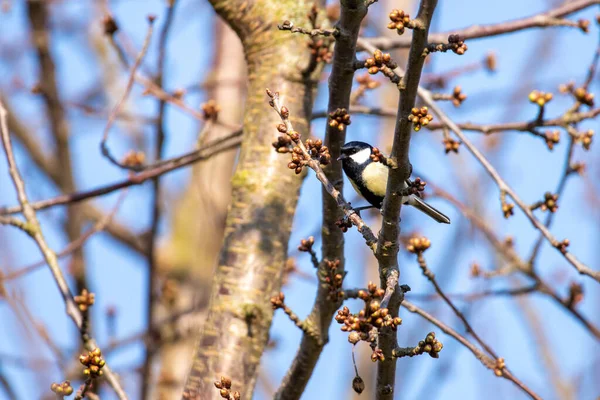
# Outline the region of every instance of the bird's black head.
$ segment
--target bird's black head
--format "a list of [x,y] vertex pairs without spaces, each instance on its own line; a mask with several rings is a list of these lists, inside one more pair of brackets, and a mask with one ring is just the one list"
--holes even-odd
[[371,161],[370,156],[372,152],[372,146],[367,143],[358,141],[347,142],[341,149],[341,153],[339,159],[337,160],[341,160],[343,165],[357,164],[360,165],[366,164]]

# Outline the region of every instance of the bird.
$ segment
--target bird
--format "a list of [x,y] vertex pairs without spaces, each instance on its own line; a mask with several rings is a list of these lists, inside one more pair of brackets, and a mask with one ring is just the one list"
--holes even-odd
[[[373,153],[373,147],[368,143],[357,141],[352,141],[343,145],[338,161],[341,161],[343,170],[355,190],[374,207],[381,209],[386,192],[389,170],[388,166],[380,162],[374,161],[371,156]],[[450,219],[441,212],[428,204],[416,194],[402,197],[402,204],[413,206],[439,223],[450,224]],[[403,188],[407,188],[411,183],[409,179],[404,182]],[[371,208],[372,207],[364,207],[360,209]]]

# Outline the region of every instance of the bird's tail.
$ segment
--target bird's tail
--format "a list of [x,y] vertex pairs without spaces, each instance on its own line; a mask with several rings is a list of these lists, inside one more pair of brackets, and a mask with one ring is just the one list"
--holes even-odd
[[445,215],[433,207],[428,204],[420,198],[414,195],[410,197],[408,203],[419,210],[427,215],[439,223],[443,223],[450,224],[450,219]]

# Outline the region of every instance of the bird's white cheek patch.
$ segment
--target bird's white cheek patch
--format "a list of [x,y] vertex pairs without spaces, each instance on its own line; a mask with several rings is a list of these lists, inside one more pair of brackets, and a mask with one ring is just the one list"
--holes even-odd
[[350,156],[351,159],[359,165],[364,163],[368,160],[369,160],[371,153],[371,149],[367,148],[366,148]]
[[381,163],[377,162],[373,162],[367,165],[363,171],[362,176],[363,181],[367,188],[377,196],[384,197],[386,193],[387,182],[389,170],[386,166]]

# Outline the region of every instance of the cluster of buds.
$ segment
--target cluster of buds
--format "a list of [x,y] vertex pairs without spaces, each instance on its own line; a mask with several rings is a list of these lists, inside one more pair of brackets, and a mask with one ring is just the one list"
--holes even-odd
[[122,161],[122,165],[129,167],[139,167],[143,165],[145,161],[145,156],[144,152],[140,151],[130,150],[131,151],[127,152]]
[[558,203],[557,205],[558,198],[558,194],[553,194],[547,191],[544,195],[544,199],[542,204],[540,205],[540,209],[543,211],[549,211],[552,213],[556,212],[558,208]]
[[541,107],[545,106],[545,105],[551,101],[553,97],[552,93],[548,93],[539,91],[537,90],[533,90],[533,91],[529,93],[528,98],[531,103],[534,103]]
[[504,218],[508,219],[510,216],[514,215],[514,204],[506,202],[503,202],[502,205],[502,210]]
[[240,392],[236,391],[231,392],[232,381],[228,378],[222,376],[219,381],[215,381],[214,384],[215,387],[221,391],[219,393],[222,398],[229,400],[240,400],[241,396]]
[[307,162],[306,157],[300,147],[297,146],[292,149],[292,161],[288,163],[288,168],[294,170],[296,174],[300,174],[304,166]]
[[280,291],[277,295],[273,296],[270,300],[273,310],[282,309],[284,312],[297,327],[304,329],[303,323],[300,319],[285,303],[285,295]]
[[567,252],[567,248],[569,247],[570,243],[569,239],[565,239],[560,242],[555,243],[554,245],[560,252],[564,254]]
[[324,40],[326,39],[313,37],[311,41],[309,41],[308,45],[311,55],[317,63],[323,62],[330,63],[332,59],[333,55],[332,51],[330,49],[330,41]]
[[374,81],[368,73],[366,73],[356,77],[356,81],[359,85],[360,86],[364,86],[366,89],[371,90],[378,88],[381,84],[379,81]]
[[[331,41],[320,38],[311,35],[311,40],[307,43],[313,60],[318,63],[323,62],[330,63],[332,59],[332,53],[330,49]],[[317,22],[318,14],[318,9],[315,3],[313,5],[307,14],[308,19],[312,28],[315,29],[321,28]]]
[[494,370],[495,375],[499,377],[503,375],[503,371],[506,367],[504,358],[500,357],[501,358],[496,359]]
[[453,90],[452,97],[452,102],[455,107],[459,107],[462,103],[462,102],[466,100],[467,96],[466,94],[462,93],[461,87],[459,86],[455,86]]
[[569,308],[573,308],[583,300],[584,296],[584,292],[583,287],[580,283],[572,282],[569,287],[569,296],[567,300],[566,299],[566,304]]
[[213,122],[217,120],[219,112],[220,112],[221,108],[214,100],[209,100],[208,102],[204,103],[202,103],[201,108],[201,109],[203,113],[203,119],[206,121],[211,121]]
[[382,350],[380,348],[376,347],[375,347],[371,355],[371,360],[372,362],[381,361],[381,362],[385,361],[385,357]]
[[392,70],[397,68],[397,64],[392,60],[389,53],[383,53],[379,50],[376,50],[373,55],[373,57],[367,58],[365,61],[365,67],[368,68],[368,73],[372,75],[376,74],[380,71],[384,71],[388,69]]
[[409,180],[409,186],[405,189],[406,193],[402,195],[417,195],[421,192],[423,192],[426,186],[426,182],[420,179],[422,178],[418,177],[413,181],[411,183]]
[[381,82],[372,79],[368,73],[363,74],[356,77],[356,81],[358,84],[358,88],[352,93],[351,98],[351,104],[356,104],[363,97],[367,90],[373,90],[377,88],[381,85]]
[[545,132],[544,137],[547,146],[549,150],[553,150],[555,145],[559,143],[560,139],[560,132],[557,130],[552,130],[554,131],[549,131]]
[[453,139],[449,137],[443,139],[444,149],[446,154],[450,153],[451,152],[458,153],[460,142]]
[[372,150],[370,157],[374,162],[379,162],[391,168],[395,168],[396,167],[396,163],[392,160],[384,155],[385,154],[381,153],[380,149],[376,147],[373,147]]
[[80,310],[80,311],[85,312],[94,304],[95,300],[95,294],[90,292],[88,292],[86,288],[82,289],[81,294],[79,295],[74,296],[74,301],[77,305]]
[[578,101],[581,103],[590,107],[594,107],[594,94],[588,92],[585,87],[582,87],[578,88],[573,91],[573,95],[576,99]]
[[337,128],[338,130],[343,131],[345,127],[351,124],[350,114],[348,112],[345,108],[339,108],[329,114],[329,126],[333,128]]
[[[425,339],[420,341],[416,347],[412,348],[408,355],[412,357],[413,356],[424,354],[429,354],[430,357],[435,358],[439,358],[439,354],[443,348],[443,344],[435,338],[435,332],[431,332],[427,334]],[[396,357],[396,350],[392,350],[392,356]]]
[[422,107],[420,108],[412,108],[411,113],[408,117],[408,120],[413,123],[413,129],[418,132],[421,128],[421,127],[429,124],[433,119],[433,115],[429,114],[427,107]]
[[424,237],[411,237],[406,248],[410,253],[421,254],[425,251],[431,246],[431,242],[428,238]]
[[312,247],[314,244],[314,238],[315,237],[311,236],[307,239],[301,239],[300,243],[301,243],[298,247],[298,251],[303,252],[310,252],[312,251]]
[[584,132],[583,132],[578,136],[577,141],[581,142],[581,143],[585,150],[589,150],[591,146],[594,133],[594,131],[590,129]]
[[350,332],[348,339],[350,343],[355,344],[362,340],[370,343],[374,349],[372,357],[373,361],[384,360],[383,354],[374,344],[377,338],[377,333],[381,327],[389,327],[394,330],[402,323],[402,319],[398,317],[392,317],[388,308],[382,308],[380,302],[386,292],[370,281],[366,290],[359,290],[358,297],[365,302],[365,308],[360,310],[358,314],[351,314],[349,308],[345,306],[340,310],[338,310],[335,320],[342,325],[341,330],[345,332]]
[[60,384],[56,383],[52,383],[50,388],[59,398],[61,397],[70,396],[73,392],[74,391],[70,384],[70,380],[66,380]]
[[462,55],[466,52],[468,48],[463,39],[461,39],[459,35],[455,34],[452,34],[448,36],[448,46],[455,54]]
[[[276,141],[272,142],[272,146],[275,148],[278,153],[288,153],[292,151],[292,139],[287,135],[280,135],[282,136],[278,136]],[[281,124],[277,126],[281,126],[285,129],[285,124]]]
[[391,21],[387,26],[388,29],[397,31],[398,35],[403,35],[405,28],[414,29],[414,22],[410,20],[410,15],[402,10],[394,9],[389,13],[389,17]]
[[278,295],[271,297],[270,301],[273,308],[275,310],[285,307],[285,295],[281,291]]
[[80,363],[86,367],[83,372],[86,376],[96,377],[104,375],[102,369],[105,364],[105,360],[101,356],[103,355],[98,347],[92,351],[88,352],[87,355],[80,355],[79,359]]
[[320,274],[322,279],[327,285],[329,289],[329,294],[328,296],[330,300],[335,302],[341,300],[344,296],[344,291],[342,290],[342,286],[344,275],[338,272],[340,265],[340,260],[336,259],[336,261],[324,260],[325,268],[320,270]]
[[381,162],[386,159],[385,158],[385,157],[380,151],[377,147],[373,147],[370,157],[374,162]]
[[323,145],[322,139],[311,140],[313,139],[307,139],[305,143],[308,152],[314,160],[318,160],[321,165],[328,165],[331,161],[331,156],[328,147]]
[[343,217],[345,218],[340,219],[335,222],[335,224],[343,233],[347,232],[349,228],[351,228],[353,224],[352,223],[349,218]]
[[[300,138],[300,134],[296,131],[292,130],[288,132],[287,126],[284,124],[278,124],[276,127],[279,132],[287,135],[292,141],[297,142]],[[284,115],[283,112],[284,108],[285,109],[287,117],[284,117],[287,119],[289,116],[289,112],[286,107],[282,107],[282,115]]]

